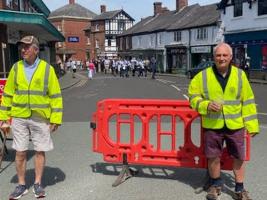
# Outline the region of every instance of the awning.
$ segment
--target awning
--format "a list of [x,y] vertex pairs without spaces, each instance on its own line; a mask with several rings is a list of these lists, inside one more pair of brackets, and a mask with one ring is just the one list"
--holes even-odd
[[230,44],[251,44],[262,43],[266,43],[267,41],[267,30],[262,30],[264,31],[257,31],[245,32],[239,33],[227,34],[223,35],[225,36],[225,42],[229,43]]
[[65,41],[65,39],[63,35],[51,24],[43,14],[37,13],[20,12],[14,11],[4,10],[0,10],[0,23],[5,24],[7,25],[8,29],[9,29],[13,31],[23,32],[37,36],[40,39],[45,41],[49,41],[61,42]]

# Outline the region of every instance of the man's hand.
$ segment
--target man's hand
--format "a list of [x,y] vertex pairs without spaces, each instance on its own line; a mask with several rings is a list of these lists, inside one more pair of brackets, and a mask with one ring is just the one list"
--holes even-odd
[[208,104],[208,111],[219,112],[222,108],[222,104],[212,101]]
[[2,132],[6,135],[8,135],[10,131],[10,124],[9,123],[4,121],[0,121],[0,128]]
[[57,130],[59,125],[57,124],[50,124],[50,125],[49,129],[50,127],[50,132],[53,132]]

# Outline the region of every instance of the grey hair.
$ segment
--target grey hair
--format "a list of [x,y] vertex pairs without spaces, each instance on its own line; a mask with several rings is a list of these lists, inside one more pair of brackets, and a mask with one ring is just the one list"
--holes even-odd
[[230,52],[231,57],[233,55],[233,51],[231,46],[228,44],[223,42],[218,44],[214,47],[213,52],[213,56],[215,56],[217,50],[220,46],[224,46],[227,47]]

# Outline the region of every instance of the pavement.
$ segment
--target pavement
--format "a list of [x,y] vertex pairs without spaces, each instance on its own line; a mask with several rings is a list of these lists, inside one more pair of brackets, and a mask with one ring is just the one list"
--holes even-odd
[[[78,74],[83,71],[78,71],[76,74],[75,78],[72,77],[72,73],[70,72],[66,72],[66,74],[59,78],[59,82],[61,87],[61,90],[64,90],[69,88],[79,83],[85,76]],[[267,80],[257,79],[250,79],[251,84],[252,83],[261,84],[267,84]],[[157,76],[184,76],[186,75],[169,74],[157,74]]]

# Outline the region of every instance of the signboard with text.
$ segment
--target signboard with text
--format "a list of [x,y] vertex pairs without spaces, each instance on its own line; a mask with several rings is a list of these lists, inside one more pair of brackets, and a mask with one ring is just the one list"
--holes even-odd
[[71,36],[69,37],[68,38],[68,42],[75,42],[73,43],[78,42],[79,42],[79,37],[75,36]]

